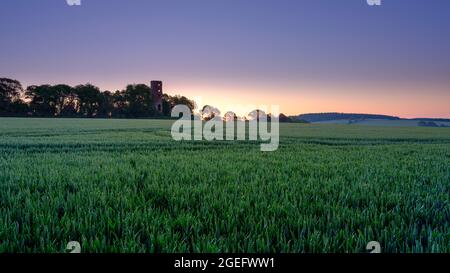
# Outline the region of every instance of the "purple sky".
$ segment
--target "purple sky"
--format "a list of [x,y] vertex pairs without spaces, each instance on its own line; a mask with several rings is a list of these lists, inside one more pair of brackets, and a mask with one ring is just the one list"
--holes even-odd
[[202,97],[202,102],[215,105],[223,109],[234,104],[279,104],[281,111],[290,114],[331,111],[384,113],[408,117],[450,117],[450,0],[384,0],[381,7],[369,7],[364,0],[166,0],[83,0],[80,7],[69,7],[64,0],[1,0],[0,5],[0,77],[10,77],[20,80],[24,85],[50,83],[76,84],[90,82],[105,90],[123,89],[127,83],[148,83],[153,79],[163,80],[168,93]]

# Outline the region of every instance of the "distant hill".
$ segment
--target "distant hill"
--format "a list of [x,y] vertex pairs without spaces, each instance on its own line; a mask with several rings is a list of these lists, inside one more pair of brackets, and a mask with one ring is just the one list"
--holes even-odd
[[306,114],[302,114],[296,117],[298,118],[296,119],[303,120],[310,122],[316,122],[336,120],[361,120],[366,119],[389,120],[400,120],[400,118],[398,117],[385,115],[369,114],[342,113],[310,113]]
[[438,118],[435,119],[431,118],[425,118],[403,119],[395,116],[372,114],[339,113],[310,113],[308,114],[303,114],[290,118],[305,121],[310,123],[331,124],[356,124],[363,125],[386,126],[411,126],[434,127],[450,127],[450,119]]

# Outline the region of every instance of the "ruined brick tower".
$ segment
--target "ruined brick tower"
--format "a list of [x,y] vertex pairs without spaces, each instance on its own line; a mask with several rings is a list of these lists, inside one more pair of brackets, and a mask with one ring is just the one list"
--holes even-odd
[[153,103],[156,110],[161,113],[163,112],[163,105],[162,100],[163,96],[162,81],[151,81],[151,87]]

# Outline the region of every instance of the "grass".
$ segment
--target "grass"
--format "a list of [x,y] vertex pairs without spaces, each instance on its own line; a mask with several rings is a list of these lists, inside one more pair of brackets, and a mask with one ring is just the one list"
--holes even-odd
[[443,128],[281,124],[280,150],[269,153],[261,153],[259,144],[254,142],[174,142],[170,136],[171,121],[153,120],[15,119],[3,117],[0,121],[0,252],[65,252],[66,243],[73,240],[81,242],[83,252],[344,252],[364,252],[368,241],[380,241],[383,252],[450,252],[450,128]]

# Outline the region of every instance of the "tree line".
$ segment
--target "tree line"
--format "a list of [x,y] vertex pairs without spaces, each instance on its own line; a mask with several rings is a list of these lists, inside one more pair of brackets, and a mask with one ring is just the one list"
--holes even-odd
[[195,106],[195,102],[183,96],[171,96],[167,94],[163,94],[162,105],[163,111],[159,112],[154,107],[151,89],[147,84],[128,84],[124,90],[118,90],[114,92],[108,91],[102,91],[97,87],[91,84],[82,84],[73,87],[65,84],[51,85],[47,84],[41,85],[31,85],[24,89],[19,81],[6,78],[0,78],[0,116],[21,116],[44,117],[59,117],[122,118],[170,117],[172,107],[178,104],[183,104],[188,106],[192,111]]

